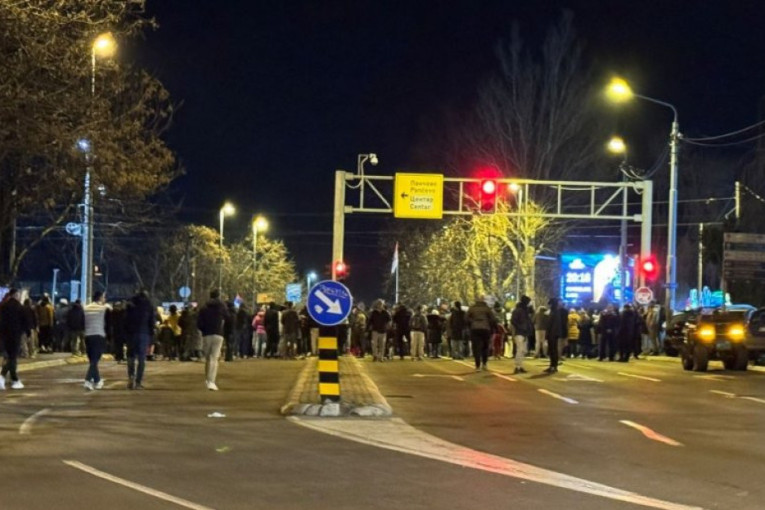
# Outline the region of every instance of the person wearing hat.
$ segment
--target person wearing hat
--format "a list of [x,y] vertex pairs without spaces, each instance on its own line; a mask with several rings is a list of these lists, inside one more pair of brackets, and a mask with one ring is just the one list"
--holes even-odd
[[533,325],[528,310],[528,306],[531,300],[528,296],[524,295],[517,304],[511,315],[511,324],[513,328],[513,341],[515,345],[515,374],[526,373],[526,371],[523,367],[523,360],[526,354],[527,339],[530,335],[533,329]]
[[15,288],[11,288],[0,305],[0,344],[5,354],[5,358],[0,375],[0,390],[5,390],[6,382],[6,376],[10,375],[12,389],[23,389],[24,386],[17,376],[17,362],[20,350],[22,336],[27,329],[26,316],[23,306],[19,300],[20,291]]

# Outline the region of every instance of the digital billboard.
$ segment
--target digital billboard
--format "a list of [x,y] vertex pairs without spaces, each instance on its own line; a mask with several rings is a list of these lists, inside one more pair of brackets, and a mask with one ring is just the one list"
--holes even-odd
[[[608,253],[593,254],[571,253],[564,253],[560,256],[561,268],[561,295],[565,303],[569,305],[581,305],[618,303],[621,299],[621,280],[619,256]],[[634,260],[628,258],[626,276],[626,302],[632,302],[633,288]]]

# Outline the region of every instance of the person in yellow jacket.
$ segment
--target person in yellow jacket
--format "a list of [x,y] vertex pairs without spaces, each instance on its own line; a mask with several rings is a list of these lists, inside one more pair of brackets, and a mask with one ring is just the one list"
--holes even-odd
[[38,341],[41,352],[53,352],[54,309],[47,295],[44,295],[35,310],[37,314],[38,336]]
[[578,325],[580,317],[575,307],[573,307],[569,310],[568,317],[568,351],[567,355],[571,358],[579,356],[579,337],[580,333]]

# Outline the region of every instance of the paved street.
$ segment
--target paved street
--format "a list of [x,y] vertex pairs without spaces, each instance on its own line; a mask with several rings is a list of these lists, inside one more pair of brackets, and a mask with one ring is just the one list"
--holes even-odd
[[628,364],[567,359],[557,375],[542,375],[543,360],[527,360],[529,374],[513,377],[511,360],[490,362],[490,372],[474,373],[470,362],[446,360],[360,362],[394,410],[393,419],[283,417],[279,413],[306,362],[249,360],[222,364],[217,393],[204,390],[201,363],[149,362],[145,391],[126,391],[123,365],[104,362],[105,391],[85,392],[80,384],[85,365],[51,367],[23,373],[26,389],[0,394],[0,435],[3,441],[2,477],[5,488],[0,507],[6,509],[144,508],[246,509],[255,508],[553,508],[578,509],[687,508],[762,509],[761,466],[764,455],[761,427],[765,416],[765,373],[738,373],[712,369],[706,374],[683,372],[677,360],[632,361]]

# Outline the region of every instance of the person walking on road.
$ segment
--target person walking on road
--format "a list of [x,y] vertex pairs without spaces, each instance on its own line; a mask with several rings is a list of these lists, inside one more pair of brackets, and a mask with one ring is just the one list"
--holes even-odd
[[517,304],[511,315],[511,323],[513,330],[513,340],[515,347],[515,367],[514,374],[527,373],[523,366],[523,360],[526,355],[527,338],[531,333],[533,326],[528,310],[528,306],[531,300],[528,296],[524,295]]
[[89,366],[85,377],[84,386],[87,390],[102,389],[104,382],[99,373],[98,364],[102,356],[106,349],[106,336],[107,323],[111,309],[106,303],[105,298],[105,294],[98,290],[93,297],[93,301],[84,307],[85,343],[85,347],[89,362]]
[[384,309],[384,304],[382,300],[376,300],[374,308],[369,317],[368,326],[371,331],[373,357],[373,361],[383,361],[385,356],[385,349],[387,334],[392,318],[388,311]]
[[11,288],[0,305],[0,352],[4,351],[5,358],[0,375],[0,390],[5,390],[6,384],[6,377],[10,375],[12,389],[23,389],[24,385],[19,379],[17,373],[17,366],[22,337],[27,328],[26,317],[23,306],[19,300],[20,292],[17,288]]
[[146,291],[141,290],[130,299],[126,311],[125,326],[128,337],[127,356],[128,389],[143,390],[142,384],[145,368],[145,364],[149,348],[152,342],[156,323],[156,312],[153,307]]
[[403,360],[407,349],[407,344],[411,345],[410,323],[412,315],[409,309],[403,304],[399,303],[396,310],[393,315],[392,319],[395,326],[394,337],[394,346],[395,354],[398,354],[401,360]]
[[266,332],[267,341],[265,358],[273,358],[277,356],[279,341],[279,333],[280,315],[275,302],[271,301],[269,305],[264,317],[264,324]]
[[497,321],[495,316],[485,299],[477,299],[473,305],[467,310],[467,321],[469,329],[475,363],[475,367],[476,371],[483,370],[487,370],[487,365],[489,349],[489,342],[492,332],[496,327]]
[[39,343],[41,352],[53,352],[54,348],[53,338],[55,319],[55,311],[47,295],[45,295],[38,304],[35,310],[37,317]]
[[229,313],[225,304],[220,300],[220,296],[217,290],[210,291],[210,299],[200,310],[198,314],[197,325],[202,334],[203,345],[202,349],[206,360],[205,367],[205,383],[208,390],[217,391],[218,387],[216,383],[218,363],[224,339],[223,333],[225,321],[229,318]]

